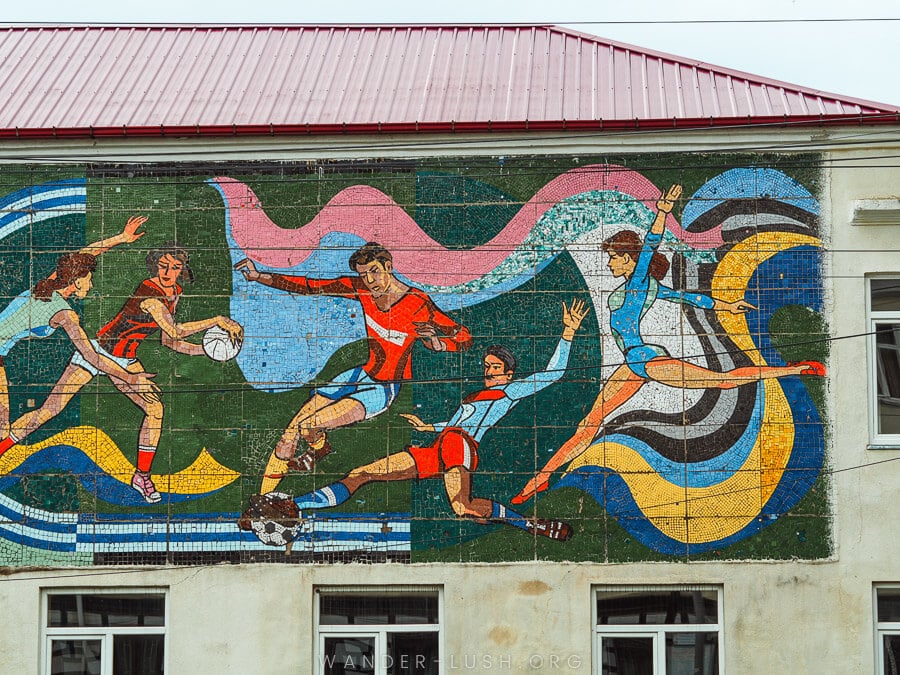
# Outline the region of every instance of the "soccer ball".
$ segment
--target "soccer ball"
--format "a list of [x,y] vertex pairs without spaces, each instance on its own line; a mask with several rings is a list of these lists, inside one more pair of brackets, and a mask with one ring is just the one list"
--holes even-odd
[[205,331],[202,342],[202,346],[205,354],[211,359],[220,362],[224,362],[235,358],[241,349],[242,341],[233,342],[229,333],[219,326],[213,326]]
[[271,492],[264,495],[251,497],[251,506],[242,516],[238,526],[245,530],[248,523],[249,528],[263,544],[273,546],[285,546],[296,539],[306,526],[306,522],[296,505],[287,494],[276,492]]

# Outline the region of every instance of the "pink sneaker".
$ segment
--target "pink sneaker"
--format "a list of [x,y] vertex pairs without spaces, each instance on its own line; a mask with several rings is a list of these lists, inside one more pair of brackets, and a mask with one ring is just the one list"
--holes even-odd
[[136,471],[132,477],[131,486],[138,492],[139,492],[145,501],[150,504],[154,504],[161,501],[161,496],[151,479],[150,474],[139,471]]

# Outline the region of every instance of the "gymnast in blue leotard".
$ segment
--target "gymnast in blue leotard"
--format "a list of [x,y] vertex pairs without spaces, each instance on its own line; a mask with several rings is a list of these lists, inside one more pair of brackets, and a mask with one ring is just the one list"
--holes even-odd
[[719,372],[673,357],[662,346],[646,343],[641,335],[640,321],[650,307],[657,299],[691,305],[701,309],[742,314],[757,308],[743,300],[728,302],[698,293],[678,291],[661,283],[669,268],[669,260],[657,251],[665,228],[666,219],[682,191],[681,185],[673,185],[657,203],[657,214],[651,227],[643,239],[635,232],[622,230],[603,242],[602,248],[609,256],[608,268],[614,277],[624,277],[625,283],[612,292],[609,301],[610,325],[615,339],[624,356],[624,361],[607,380],[588,414],[579,424],[575,434],[565,442],[537,474],[512,501],[516,505],[547,488],[552,472],[582,454],[598,434],[605,418],[633,397],[647,381],[656,381],[672,387],[694,389],[720,388],[727,389],[765,379],[794,375],[825,375],[825,365],[814,361],[805,361],[780,367],[764,366],[739,367],[725,372]]

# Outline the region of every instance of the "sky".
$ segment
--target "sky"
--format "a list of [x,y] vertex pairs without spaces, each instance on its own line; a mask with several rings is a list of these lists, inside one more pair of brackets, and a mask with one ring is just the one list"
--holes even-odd
[[450,2],[428,2],[424,0],[330,0],[155,0],[141,3],[116,0],[33,0],[4,3],[0,23],[236,23],[240,24],[451,23],[525,23],[558,24],[598,36],[836,94],[896,105],[900,104],[900,4],[897,0],[753,0],[746,5],[708,0],[635,0],[613,3],[608,0],[454,0]]

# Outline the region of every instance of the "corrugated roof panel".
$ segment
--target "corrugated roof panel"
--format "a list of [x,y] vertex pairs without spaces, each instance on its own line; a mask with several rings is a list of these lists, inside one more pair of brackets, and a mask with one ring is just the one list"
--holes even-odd
[[80,129],[221,128],[233,125],[348,128],[404,124],[527,124],[602,121],[605,125],[656,122],[660,125],[688,120],[800,118],[897,113],[897,107],[834,95],[549,26],[73,26],[0,28],[0,130]]

